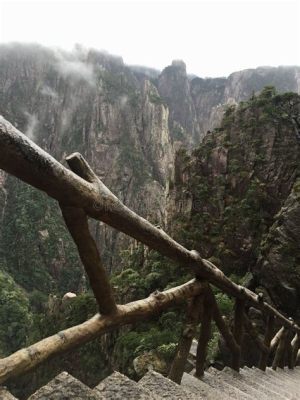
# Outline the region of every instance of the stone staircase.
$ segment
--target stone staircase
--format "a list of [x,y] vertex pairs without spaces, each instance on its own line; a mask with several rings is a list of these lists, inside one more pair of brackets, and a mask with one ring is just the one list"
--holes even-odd
[[[244,367],[239,373],[227,367],[221,371],[211,368],[205,372],[204,377],[200,380],[193,376],[193,372],[184,374],[181,385],[178,385],[172,381],[153,371],[149,371],[140,381],[136,382],[117,372],[109,376],[93,389],[88,387],[66,372],[63,372],[46,385],[30,396],[28,400],[80,400],[84,399],[97,400],[138,400],[183,399],[192,400],[196,399],[217,400],[300,400],[300,366],[292,370],[281,369],[274,371],[268,367],[265,373],[258,369]],[[0,400],[17,400],[4,388],[0,388]]]

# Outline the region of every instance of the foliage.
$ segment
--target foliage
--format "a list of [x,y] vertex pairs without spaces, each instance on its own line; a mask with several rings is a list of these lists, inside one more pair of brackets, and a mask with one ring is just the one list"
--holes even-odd
[[15,351],[26,344],[27,338],[31,327],[32,319],[32,315],[30,311],[28,298],[24,292],[7,273],[0,271],[0,352],[1,356],[5,356]]
[[170,362],[174,355],[176,347],[182,327],[182,317],[177,310],[163,313],[158,320],[153,320],[147,323],[140,324],[134,329],[120,335],[117,340],[114,353],[116,362],[122,372],[134,377],[134,373],[132,369],[133,359],[147,351],[154,351],[163,359],[168,362]]
[[40,192],[23,183],[19,182],[14,177],[9,177],[8,181],[9,193],[3,221],[1,248],[1,256],[5,268],[21,286],[28,290],[38,290],[44,293],[57,292],[64,293],[68,291],[76,291],[82,274],[79,258],[74,243],[71,241],[56,203]]
[[[254,95],[247,101],[242,102],[237,106],[228,106],[225,110],[221,128],[207,135],[199,147],[193,151],[191,159],[185,161],[182,157],[180,171],[188,174],[188,178],[182,183],[179,176],[176,180],[179,200],[185,196],[191,199],[193,205],[190,213],[178,213],[174,226],[176,238],[187,247],[195,249],[206,258],[214,258],[215,262],[227,273],[235,272],[242,277],[256,263],[261,241],[273,222],[273,218],[288,194],[289,186],[283,187],[281,183],[287,176],[293,177],[298,166],[297,159],[297,140],[295,133],[295,126],[299,118],[300,97],[294,93],[277,94],[273,87],[267,87],[258,95]],[[274,135],[275,141],[273,145],[271,139]]]

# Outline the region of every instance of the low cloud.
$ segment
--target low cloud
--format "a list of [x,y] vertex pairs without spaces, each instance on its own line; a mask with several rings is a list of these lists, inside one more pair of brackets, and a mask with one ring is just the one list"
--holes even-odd
[[37,117],[36,116],[36,115],[28,113],[26,110],[24,113],[27,118],[27,126],[24,132],[27,137],[32,140],[35,141],[36,137],[36,129],[38,125],[39,122]]
[[52,97],[50,98],[57,99],[58,97],[58,95],[56,91],[49,87],[49,86],[46,85],[41,88],[40,93],[45,96]]
[[123,97],[122,95],[119,101],[120,101],[120,105],[122,109],[123,108],[127,105],[128,101],[128,97],[127,95],[123,95]]
[[58,71],[62,76],[66,77],[70,77],[76,80],[83,80],[92,86],[94,86],[96,82],[94,71],[92,66],[86,62],[81,59],[77,58],[75,53],[73,58],[66,58],[63,54],[59,53],[55,56],[57,56],[57,62],[56,67]]

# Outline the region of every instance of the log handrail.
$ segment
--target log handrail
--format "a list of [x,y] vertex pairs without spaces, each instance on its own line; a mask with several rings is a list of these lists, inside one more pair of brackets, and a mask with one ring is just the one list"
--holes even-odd
[[[210,336],[213,318],[233,356],[233,368],[239,371],[244,326],[246,325],[263,354],[260,367],[265,369],[268,355],[276,348],[273,369],[284,365],[284,348],[289,349],[289,364],[292,368],[299,356],[299,347],[300,327],[262,299],[263,297],[231,281],[222,271],[209,261],[202,258],[197,251],[186,249],[163,231],[135,213],[127,207],[106,187],[79,153],[75,153],[65,159],[71,170],[66,168],[0,116],[0,168],[38,189],[43,191],[59,202],[67,227],[77,247],[81,259],[90,281],[92,290],[97,301],[100,313],[84,323],[68,329],[28,347],[0,360],[0,383],[32,369],[50,357],[81,345],[104,333],[123,325],[139,321],[161,312],[166,308],[191,299],[187,320],[190,330],[183,333],[170,375],[175,381],[180,381],[183,373],[183,362],[186,358],[199,320],[197,309],[203,299],[203,312],[201,318],[201,328],[196,360],[196,376],[201,377],[205,367],[207,347]],[[141,242],[187,268],[194,273],[196,279],[178,287],[160,293],[152,294],[149,298],[123,305],[116,305],[111,286],[95,242],[90,233],[88,225],[88,216],[101,221]],[[245,313],[245,305],[260,309],[271,321],[275,321],[283,327],[271,341],[273,328],[268,325],[264,342],[260,341]],[[212,284],[228,295],[236,299],[234,330],[231,332],[221,315],[209,284]],[[286,341],[292,333],[297,335],[292,344]]]
[[121,326],[144,320],[172,306],[180,304],[188,299],[199,295],[203,289],[201,282],[194,279],[180,286],[161,292],[151,294],[148,298],[129,303],[125,305],[119,305],[116,313],[112,315],[102,315],[98,314],[81,324],[62,331],[50,337],[44,339],[26,348],[20,350],[7,357],[0,359],[0,384],[6,381],[8,378],[15,377],[32,369],[44,361],[53,356],[77,347],[82,345],[102,334],[109,332]]
[[[163,231],[135,213],[127,207],[97,178],[97,185],[93,180],[95,175],[89,165],[79,153],[75,153],[68,158],[68,163],[72,160],[76,174],[66,168],[18,130],[0,115],[0,168],[48,194],[51,197],[59,201],[62,205],[84,209],[88,216],[101,221],[122,232],[134,238],[165,256],[185,266],[195,273],[198,278],[205,279],[229,295],[246,301],[251,305],[268,313],[273,314],[282,325],[300,333],[300,327],[289,320],[268,303],[260,301],[259,296],[248,289],[238,285],[225,276],[223,272],[208,260],[202,259],[198,252],[188,250],[174,240]],[[93,183],[82,178],[89,176]]]

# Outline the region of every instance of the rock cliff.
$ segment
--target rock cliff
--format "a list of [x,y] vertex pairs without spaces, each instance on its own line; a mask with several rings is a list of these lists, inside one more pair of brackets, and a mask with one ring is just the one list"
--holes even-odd
[[194,248],[221,267],[227,274],[246,276],[248,285],[253,289],[260,287],[267,291],[272,301],[286,313],[299,318],[298,308],[300,293],[299,247],[297,243],[299,236],[297,221],[299,217],[299,162],[300,140],[298,127],[300,120],[300,97],[294,93],[276,94],[273,88],[266,87],[259,96],[252,96],[250,100],[228,108],[220,126],[205,137],[202,143],[190,156],[183,150],[177,153],[176,173],[170,196],[169,207],[178,214],[173,227],[180,240],[186,244],[188,248]]
[[[161,72],[141,67],[126,66],[120,57],[78,47],[71,53],[49,49],[36,45],[1,45],[0,52],[0,113],[47,151],[63,162],[66,155],[74,151],[80,151],[111,190],[126,204],[155,223],[165,226],[168,218],[169,202],[169,182],[173,182],[180,159],[174,155],[183,144],[191,148],[200,143],[206,134],[221,123],[225,108],[247,98],[260,90],[267,84],[276,86],[279,92],[288,91],[299,92],[299,67],[261,68],[237,72],[226,78],[215,78],[205,79],[188,76],[184,62],[177,60]],[[82,270],[75,250],[70,243],[55,204],[1,172],[0,179],[0,217],[3,222],[0,231],[1,263],[21,285],[29,289],[40,287],[40,278],[49,283],[43,285],[43,290],[50,292],[59,288],[76,292],[82,281]],[[121,250],[135,247],[135,243],[104,225],[93,223],[93,230],[109,271],[117,267]],[[226,168],[227,149],[221,147],[214,151],[211,163],[217,168]],[[238,150],[244,139],[239,130],[232,137]],[[253,150],[244,161],[251,164],[255,162]],[[271,132],[265,138],[271,149],[274,136]],[[18,270],[25,271],[31,276],[25,278]],[[69,259],[73,267],[74,274],[69,272]]]
[[[71,53],[49,49],[36,45],[20,45],[0,46],[0,113],[39,145],[63,163],[66,156],[74,151],[81,152],[104,182],[124,203],[141,215],[164,228],[189,248],[195,249],[221,267],[234,279],[254,289],[267,291],[272,302],[289,315],[300,319],[298,307],[300,295],[299,246],[299,171],[300,107],[299,103],[300,67],[260,68],[232,73],[228,78],[202,78],[189,76],[182,61],[175,61],[161,72],[143,67],[127,66],[120,57],[78,47]],[[96,306],[87,292],[86,280],[75,248],[64,226],[57,204],[42,194],[0,171],[0,302],[6,306],[0,309],[0,355],[5,355],[24,345],[72,324],[80,323],[96,311]],[[92,229],[110,274],[125,268],[113,281],[124,301],[187,279],[182,270],[101,223],[91,222]],[[145,325],[144,332],[133,332],[124,346],[121,365],[128,363],[146,334],[146,350],[159,349],[164,354],[171,354],[181,325],[176,314],[171,313],[158,324],[154,323],[151,330]],[[37,383],[64,364],[77,372],[81,363],[87,362],[95,367],[93,372],[81,371],[87,380],[98,379],[111,362],[111,342],[104,338],[105,343],[98,343],[39,371],[35,378]],[[67,291],[78,294],[71,307],[62,307],[59,300]],[[99,348],[110,360],[98,358]],[[24,387],[30,387],[31,377],[26,377]]]

